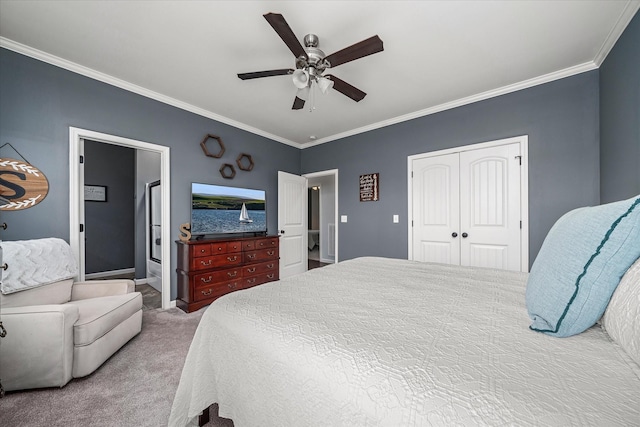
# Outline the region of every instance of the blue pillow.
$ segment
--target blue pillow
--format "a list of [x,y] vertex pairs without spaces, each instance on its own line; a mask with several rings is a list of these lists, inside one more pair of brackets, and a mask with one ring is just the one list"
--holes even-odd
[[532,320],[531,330],[559,337],[566,337],[580,333],[594,325],[603,314],[611,297],[624,273],[640,256],[640,195],[628,200],[592,207],[576,209],[562,216],[550,230],[531,269],[526,288],[526,304],[529,315]]

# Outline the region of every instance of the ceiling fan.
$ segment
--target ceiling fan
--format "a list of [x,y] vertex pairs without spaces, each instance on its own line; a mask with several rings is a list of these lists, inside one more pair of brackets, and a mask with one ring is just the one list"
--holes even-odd
[[303,47],[282,15],[275,13],[268,13],[263,15],[291,51],[296,58],[295,63],[296,69],[282,69],[243,73],[239,73],[238,77],[243,80],[266,77],[285,75],[292,75],[294,84],[298,89],[292,108],[298,110],[303,108],[314,82],[324,94],[332,88],[357,102],[365,97],[366,93],[330,74],[323,75],[326,69],[336,67],[340,65],[363,57],[383,51],[383,41],[376,35],[327,56],[318,48],[319,38],[314,34],[307,34],[304,38],[305,47]]

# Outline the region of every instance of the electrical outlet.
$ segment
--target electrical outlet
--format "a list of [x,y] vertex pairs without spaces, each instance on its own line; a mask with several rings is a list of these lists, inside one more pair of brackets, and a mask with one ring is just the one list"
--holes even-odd
[[341,222],[343,223],[347,223],[347,215],[341,215]]
[[393,215],[393,223],[399,223],[399,215]]

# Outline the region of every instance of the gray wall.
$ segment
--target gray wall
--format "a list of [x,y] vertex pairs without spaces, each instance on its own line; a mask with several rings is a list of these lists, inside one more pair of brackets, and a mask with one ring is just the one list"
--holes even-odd
[[[367,255],[408,258],[407,200],[407,156],[427,152],[521,135],[529,135],[529,177],[530,265],[534,259],[548,230],[562,214],[574,208],[599,203],[599,112],[598,71],[592,71],[531,88],[320,145],[302,151],[301,167],[303,174],[329,169],[339,169],[339,214],[348,216],[348,223],[339,223],[339,260]],[[380,172],[380,200],[376,202],[358,202],[358,175]],[[392,214],[400,215],[400,224],[392,223]]]
[[[171,243],[172,247],[171,272],[176,269],[176,250],[173,241],[179,238],[179,224],[190,221],[190,185],[191,181],[266,189],[268,201],[268,232],[277,232],[277,170],[300,174],[300,150],[120,89],[27,57],[5,49],[0,49],[0,142],[9,142],[31,163],[42,170],[49,180],[50,190],[48,196],[35,207],[17,212],[2,212],[2,221],[6,221],[10,227],[1,234],[4,240],[16,240],[47,237],[69,238],[69,126],[72,126],[171,147]],[[256,164],[251,172],[238,171],[234,180],[224,180],[217,171],[222,162],[233,163],[240,152],[251,154]],[[204,155],[198,143],[208,133],[220,136],[228,149],[222,159],[212,159]],[[171,299],[176,297],[176,277],[173,273]]]
[[84,176],[86,185],[99,185],[107,187],[107,202],[85,201],[85,270],[86,274],[133,268],[134,266],[135,222],[134,213],[135,150],[129,148],[86,140],[84,148],[85,157]]
[[600,113],[601,199],[603,203],[626,199],[640,194],[640,14],[637,13],[603,63],[600,69]]

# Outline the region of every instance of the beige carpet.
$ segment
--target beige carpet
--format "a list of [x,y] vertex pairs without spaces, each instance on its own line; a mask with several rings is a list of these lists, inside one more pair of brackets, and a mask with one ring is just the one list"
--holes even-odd
[[[166,426],[185,358],[195,330],[204,310],[187,314],[176,308],[165,311],[159,310],[144,310],[142,332],[128,343],[90,376],[73,380],[64,387],[18,392],[9,392],[0,401],[0,426],[15,427],[80,427],[91,426],[112,427],[135,426]],[[213,408],[211,421],[206,426],[211,427],[230,427],[234,424],[229,420],[216,417],[216,408]]]

